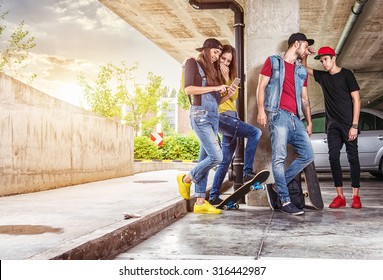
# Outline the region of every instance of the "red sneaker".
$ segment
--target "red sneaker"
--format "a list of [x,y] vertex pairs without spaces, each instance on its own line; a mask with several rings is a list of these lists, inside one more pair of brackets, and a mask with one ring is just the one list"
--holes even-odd
[[354,208],[358,209],[363,207],[362,206],[360,199],[360,196],[354,195],[352,198],[352,206],[350,207]]
[[329,208],[338,208],[346,206],[346,201],[345,197],[343,197],[339,195],[335,197],[332,202],[329,206]]

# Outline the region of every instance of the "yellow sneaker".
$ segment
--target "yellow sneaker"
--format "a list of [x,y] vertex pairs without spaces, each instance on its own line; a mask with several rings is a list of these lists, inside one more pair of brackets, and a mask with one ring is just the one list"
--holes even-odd
[[181,196],[185,199],[190,199],[190,189],[191,183],[187,183],[183,182],[183,177],[186,175],[184,174],[181,174],[177,175],[177,180],[179,192]]
[[204,203],[205,204],[199,205],[195,203],[194,206],[194,213],[199,214],[221,214],[221,210],[216,208],[217,207],[212,206],[209,202],[205,200]]

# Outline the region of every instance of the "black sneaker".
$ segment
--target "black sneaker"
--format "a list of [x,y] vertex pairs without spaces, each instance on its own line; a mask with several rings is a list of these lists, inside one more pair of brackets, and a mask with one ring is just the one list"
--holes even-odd
[[212,205],[219,205],[223,200],[218,197],[217,197],[214,199],[209,200],[209,203]]
[[285,205],[280,208],[280,211],[286,213],[293,215],[300,215],[304,214],[304,211],[297,208],[293,203],[289,202],[289,203]]
[[243,177],[243,184],[244,184],[252,180],[256,174],[255,174],[252,172],[251,172],[247,174]]

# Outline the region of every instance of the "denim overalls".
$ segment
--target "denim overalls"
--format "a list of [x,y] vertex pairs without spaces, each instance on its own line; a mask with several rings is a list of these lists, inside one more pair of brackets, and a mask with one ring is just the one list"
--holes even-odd
[[[222,160],[222,152],[219,144],[217,135],[218,131],[218,107],[220,99],[220,92],[209,92],[201,96],[201,106],[191,105],[190,112],[190,122],[193,130],[199,139],[200,143],[200,149],[198,162],[196,166],[190,171],[189,175],[195,184],[195,197],[205,198],[208,176],[210,169],[219,164]],[[203,70],[200,65],[196,61],[199,72],[202,78],[202,86],[204,87],[208,84]]]

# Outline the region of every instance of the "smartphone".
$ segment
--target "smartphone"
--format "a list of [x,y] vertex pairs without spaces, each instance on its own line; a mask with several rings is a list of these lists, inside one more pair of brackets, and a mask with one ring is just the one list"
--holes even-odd
[[238,87],[240,83],[240,78],[236,77],[232,83],[231,83],[230,87],[232,87],[234,85]]

